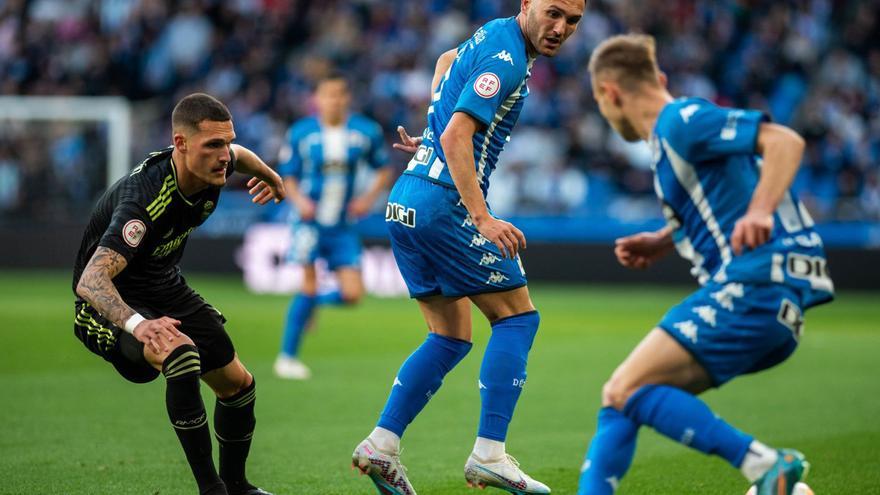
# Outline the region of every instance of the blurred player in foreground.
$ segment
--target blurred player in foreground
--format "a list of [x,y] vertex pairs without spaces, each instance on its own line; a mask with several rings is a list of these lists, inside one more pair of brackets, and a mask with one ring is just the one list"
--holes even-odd
[[[287,313],[280,353],[273,366],[276,376],[288,379],[308,379],[312,372],[298,358],[303,332],[319,305],[354,305],[361,299],[364,290],[360,269],[361,244],[352,222],[367,213],[389,182],[391,170],[381,128],[377,123],[364,116],[349,113],[351,98],[349,83],[341,74],[331,73],[318,82],[315,94],[318,115],[302,119],[292,125],[288,133],[288,144],[282,149],[279,171],[284,179],[286,191],[294,211],[292,218],[292,259],[304,268],[303,288],[292,300]],[[339,285],[339,290],[319,295],[315,263],[318,258],[323,258],[330,270],[335,272]],[[357,168],[362,163],[377,171],[369,187],[362,195],[354,197]]]
[[508,222],[495,218],[485,201],[490,176],[528,95],[527,81],[532,64],[539,55],[554,56],[577,27],[586,5],[583,0],[522,0],[519,16],[489,21],[459,47],[443,54],[437,63],[432,84],[432,102],[427,114],[428,126],[420,139],[411,139],[401,128],[402,148],[416,154],[392,190],[386,212],[393,252],[412,298],[417,299],[429,331],[426,341],[404,362],[392,384],[390,395],[374,431],[356,447],[351,462],[370,477],[381,493],[410,495],[415,493],[399,460],[400,436],[441,386],[444,376],[463,359],[472,347],[471,303],[476,304],[493,328],[484,356],[478,382],[482,402],[477,440],[464,468],[466,481],[473,486],[493,486],[518,494],[550,494],[550,488],[526,475],[505,449],[505,439],[516,404],[526,381],[526,364],[539,324],[539,316],[531,301],[518,251],[526,245],[522,232]]
[[664,436],[705,453],[718,455],[740,470],[760,495],[790,495],[796,483],[805,476],[808,466],[801,452],[787,449],[777,450],[736,429],[714,414],[696,395],[744,374],[757,372],[779,364],[794,352],[801,334],[804,310],[833,299],[833,284],[828,275],[822,241],[813,228],[813,220],[789,188],[803,155],[804,140],[792,130],[772,123],[759,111],[722,108],[700,98],[673,99],[666,88],[666,79],[656,65],[654,38],[643,35],[614,36],[596,47],[589,64],[594,96],[604,117],[626,141],[647,140],[652,148],[656,190],[668,223],[663,229],[618,239],[614,251],[620,263],[629,268],[646,268],[675,248],[690,261],[701,288],[671,309],[622,363],[603,388],[597,428],[582,468],[580,495],[612,495],[631,463],[639,427],[646,424]]
[[[168,415],[178,437],[202,495],[269,495],[247,481],[244,470],[255,426],[255,380],[238,358],[225,328],[223,315],[186,284],[178,266],[189,234],[214,212],[222,188],[234,170],[254,175],[249,184],[256,204],[285,198],[281,178],[248,149],[230,143],[235,137],[231,115],[224,104],[208,95],[198,93],[187,96],[175,106],[172,116],[173,146],[153,153],[128,175],[111,186],[99,200],[91,216],[75,263],[73,287],[76,294],[74,332],[88,349],[111,363],[121,376],[134,383],[146,383],[163,374],[166,380],[166,403]],[[206,410],[200,392],[200,378],[217,394],[213,425],[220,445],[219,472],[215,470]]]

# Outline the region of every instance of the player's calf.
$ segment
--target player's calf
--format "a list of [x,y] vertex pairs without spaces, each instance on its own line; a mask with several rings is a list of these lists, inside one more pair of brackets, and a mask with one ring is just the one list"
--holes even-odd
[[211,453],[211,442],[206,411],[200,393],[201,358],[197,348],[189,343],[175,346],[162,363],[162,372],[166,379],[166,405],[169,419],[180,441],[201,493],[209,493],[218,489],[223,483],[216,472]]

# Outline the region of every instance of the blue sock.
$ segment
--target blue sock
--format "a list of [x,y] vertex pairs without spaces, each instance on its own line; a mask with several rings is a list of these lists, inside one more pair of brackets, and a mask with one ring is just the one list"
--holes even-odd
[[707,454],[714,454],[723,458],[738,469],[754,438],[734,428],[712,412],[706,404],[693,395],[678,388],[664,385],[646,385],[634,393],[627,402],[623,412],[628,417],[637,423],[650,426],[663,435],[678,442]]
[[345,300],[344,300],[340,291],[334,290],[335,291],[328,292],[321,294],[317,297],[319,305],[340,305],[345,304]]
[[540,318],[537,311],[531,311],[498,320],[492,324],[492,332],[483,359],[480,374],[481,412],[478,436],[489,439],[504,442],[514,409],[526,380],[526,367],[528,354],[538,329]]
[[297,357],[302,335],[305,327],[316,305],[317,297],[303,294],[298,294],[291,302],[289,307],[285,324],[285,330],[282,339],[282,346],[281,351],[283,355],[290,357]]
[[581,472],[578,493],[582,495],[613,495],[619,481],[624,476],[630,465],[634,455],[639,425],[634,422],[612,407],[604,407],[599,412],[596,432],[592,440]]
[[426,339],[409,357],[403,364],[397,374],[389,397],[377,425],[393,432],[401,438],[406,428],[441,386],[444,376],[458,364],[470,350],[472,343],[448,337],[431,332]]

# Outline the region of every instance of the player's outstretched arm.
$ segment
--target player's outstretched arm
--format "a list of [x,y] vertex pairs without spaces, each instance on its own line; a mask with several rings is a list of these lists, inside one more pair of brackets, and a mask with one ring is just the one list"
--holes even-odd
[[487,206],[477,179],[473,155],[473,136],[482,124],[471,116],[463,112],[455,112],[449,122],[440,138],[440,142],[446,156],[447,165],[456,188],[474,224],[480,233],[496,245],[505,257],[514,258],[520,248],[526,248],[526,240],[522,232],[511,223],[495,218],[489,214]]
[[277,204],[285,198],[284,186],[280,176],[260,159],[260,157],[245,147],[233,143],[231,146],[236,158],[235,165],[236,171],[255,176],[248,181],[249,193],[253,196],[252,201],[261,205],[265,204],[272,198]]
[[435,66],[435,70],[431,86],[432,92],[435,91],[439,83],[444,75],[448,70],[457,56],[457,48],[455,48],[445,52],[439,57]]
[[617,239],[615,243],[615,254],[619,262],[627,268],[640,269],[645,269],[672,251],[674,245],[669,227],[665,227],[655,232],[644,232]]
[[757,151],[763,158],[760,179],[754,191],[746,214],[737,221],[731,236],[731,246],[737,256],[742,253],[744,246],[753,249],[767,242],[773,230],[773,214],[781,199],[788,189],[800,165],[805,146],[803,138],[790,128],[776,124],[765,123],[760,126],[757,142]]
[[140,341],[151,346],[157,354],[167,349],[165,341],[171,341],[181,333],[175,328],[181,324],[178,320],[166,317],[150,320],[144,319],[123,301],[112,281],[127,265],[127,260],[119,253],[106,247],[99,246],[84,269],[76,288],[76,293],[96,309],[113,324],[130,332]]

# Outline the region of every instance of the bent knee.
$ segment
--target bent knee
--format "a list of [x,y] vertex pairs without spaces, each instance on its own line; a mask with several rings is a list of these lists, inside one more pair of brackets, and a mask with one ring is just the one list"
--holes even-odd
[[348,292],[342,292],[341,297],[343,304],[348,305],[355,305],[359,303],[363,297],[363,291],[350,291]]
[[627,384],[622,380],[613,377],[604,384],[602,391],[602,403],[603,407],[611,407],[622,412],[625,407],[628,400],[639,387],[632,384]]

